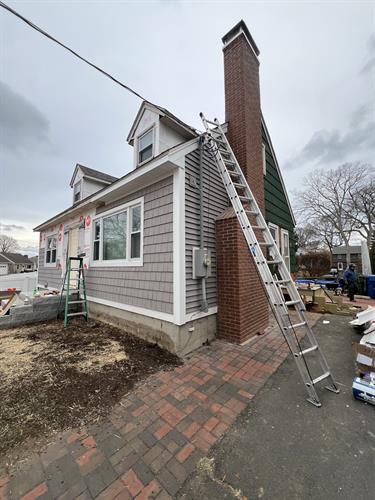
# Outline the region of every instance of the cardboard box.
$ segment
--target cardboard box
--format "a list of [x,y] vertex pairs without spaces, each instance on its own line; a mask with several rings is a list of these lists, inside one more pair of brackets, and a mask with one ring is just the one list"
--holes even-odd
[[375,372],[375,348],[370,347],[362,344],[357,343],[353,343],[353,348],[356,354],[356,362],[358,370],[361,374],[365,374],[367,372]]

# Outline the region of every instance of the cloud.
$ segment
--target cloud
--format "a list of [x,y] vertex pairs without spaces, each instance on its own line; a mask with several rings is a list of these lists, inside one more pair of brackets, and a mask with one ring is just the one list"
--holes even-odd
[[23,151],[27,151],[31,147],[46,145],[49,143],[49,123],[47,119],[35,106],[22,96],[13,91],[9,86],[0,81],[0,145],[14,153]]
[[18,230],[23,231],[26,229],[24,226],[22,226],[11,224],[4,224],[0,222],[0,231],[10,232],[14,230]]
[[299,153],[285,163],[285,168],[290,170],[303,167],[308,164],[319,164],[326,165],[327,163],[338,162],[343,160],[347,161],[353,157],[358,160],[369,160],[373,155],[373,151],[375,147],[375,120],[367,120],[371,114],[371,106],[365,104],[357,108],[350,116],[349,127],[347,131],[343,132],[336,129],[332,130],[327,130],[323,129],[315,132]]
[[372,34],[368,42],[368,47],[369,55],[367,60],[365,64],[362,68],[360,72],[361,75],[366,75],[371,72],[372,69],[375,68],[375,34]]

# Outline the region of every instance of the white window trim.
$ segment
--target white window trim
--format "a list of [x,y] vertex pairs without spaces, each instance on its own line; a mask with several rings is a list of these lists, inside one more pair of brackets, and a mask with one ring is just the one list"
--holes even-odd
[[[137,166],[141,166],[150,161],[155,157],[155,143],[156,137],[155,130],[156,128],[154,123],[152,126],[146,129],[139,134],[137,135],[136,142],[136,164]],[[149,132],[152,131],[152,138],[153,136],[152,143],[152,152],[151,157],[148,158],[142,162],[139,162],[139,155],[140,151],[139,149],[140,139]]]
[[[144,198],[141,197],[99,214],[94,217],[91,225],[92,229],[91,239],[90,262],[90,267],[139,267],[143,266],[143,248],[144,226]],[[141,227],[140,234],[141,232],[140,247],[140,258],[134,259],[129,258],[124,259],[103,260],[103,218],[120,213],[128,209],[127,222],[127,255],[130,256],[131,244],[130,233],[131,235],[130,220],[130,208],[136,205],[141,205]],[[100,222],[100,239],[99,260],[93,260],[95,229],[94,231],[95,222],[99,220]]]
[[[44,267],[56,267],[57,265],[57,256],[58,238],[58,234],[56,233],[57,234],[53,234],[46,236],[46,242],[44,258]],[[56,258],[55,262],[53,262],[47,263],[47,258],[48,240],[48,239],[52,238],[55,238],[56,240]]]
[[265,177],[267,172],[266,165],[266,146],[263,142],[262,145],[262,154],[263,170],[263,174]]
[[269,230],[270,229],[274,229],[276,233],[276,244],[279,250],[280,250],[280,229],[278,225],[272,223],[268,223]]
[[[285,229],[281,228],[281,254],[288,269],[290,272],[290,238],[289,231]],[[284,255],[284,235],[287,235],[288,239],[288,254],[286,255]],[[285,261],[285,257],[289,258],[287,259],[289,260]]]
[[[82,180],[81,178],[78,182],[73,185],[73,204],[76,203],[77,203],[82,200]],[[80,187],[79,195],[79,199],[77,200],[75,200],[75,188],[78,184]]]

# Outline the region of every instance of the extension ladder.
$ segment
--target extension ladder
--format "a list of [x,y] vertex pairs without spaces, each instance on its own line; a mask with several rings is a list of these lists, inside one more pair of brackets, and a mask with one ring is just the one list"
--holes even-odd
[[[66,292],[65,298],[64,319],[64,326],[67,327],[70,318],[74,316],[84,316],[87,322],[88,316],[88,312],[85,280],[83,264],[83,257],[69,257],[62,287],[61,292],[58,314],[60,310],[64,292]],[[82,304],[82,310],[78,312],[69,312],[69,306],[74,304]],[[70,300],[70,294],[77,292],[77,300]],[[75,263],[77,267],[71,267]],[[83,298],[81,298],[81,293],[83,293]],[[72,284],[76,286],[71,287]]]
[[[216,162],[222,180],[243,232],[277,322],[295,360],[308,394],[308,401],[316,406],[321,406],[315,387],[321,380],[327,380],[328,384],[325,388],[339,394],[339,390],[334,380],[325,358],[305,315],[306,308],[300,296],[259,207],[218,120],[208,121],[201,112],[200,116],[206,130],[206,145]],[[316,353],[322,372],[314,379],[304,356],[312,352]],[[310,346],[302,350],[296,330],[304,330]],[[287,307],[293,307],[297,313],[298,321],[293,324]],[[282,285],[286,288],[290,300],[284,300]],[[258,241],[255,231],[262,235],[264,241]],[[272,265],[273,271],[268,267]]]

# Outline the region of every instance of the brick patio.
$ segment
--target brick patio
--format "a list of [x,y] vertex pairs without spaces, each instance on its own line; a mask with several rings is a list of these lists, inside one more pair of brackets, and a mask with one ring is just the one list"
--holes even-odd
[[[113,409],[110,416],[101,423],[61,434],[40,454],[34,454],[25,462],[20,463],[4,477],[0,477],[0,499],[87,499],[140,499],[154,498],[161,500],[173,498],[187,477],[194,469],[198,462],[221,437],[267,380],[287,357],[288,349],[277,329],[270,327],[265,335],[254,338],[244,347],[217,340],[210,346],[200,348],[181,367],[154,375],[128,395]],[[313,315],[314,321],[319,316]]]

